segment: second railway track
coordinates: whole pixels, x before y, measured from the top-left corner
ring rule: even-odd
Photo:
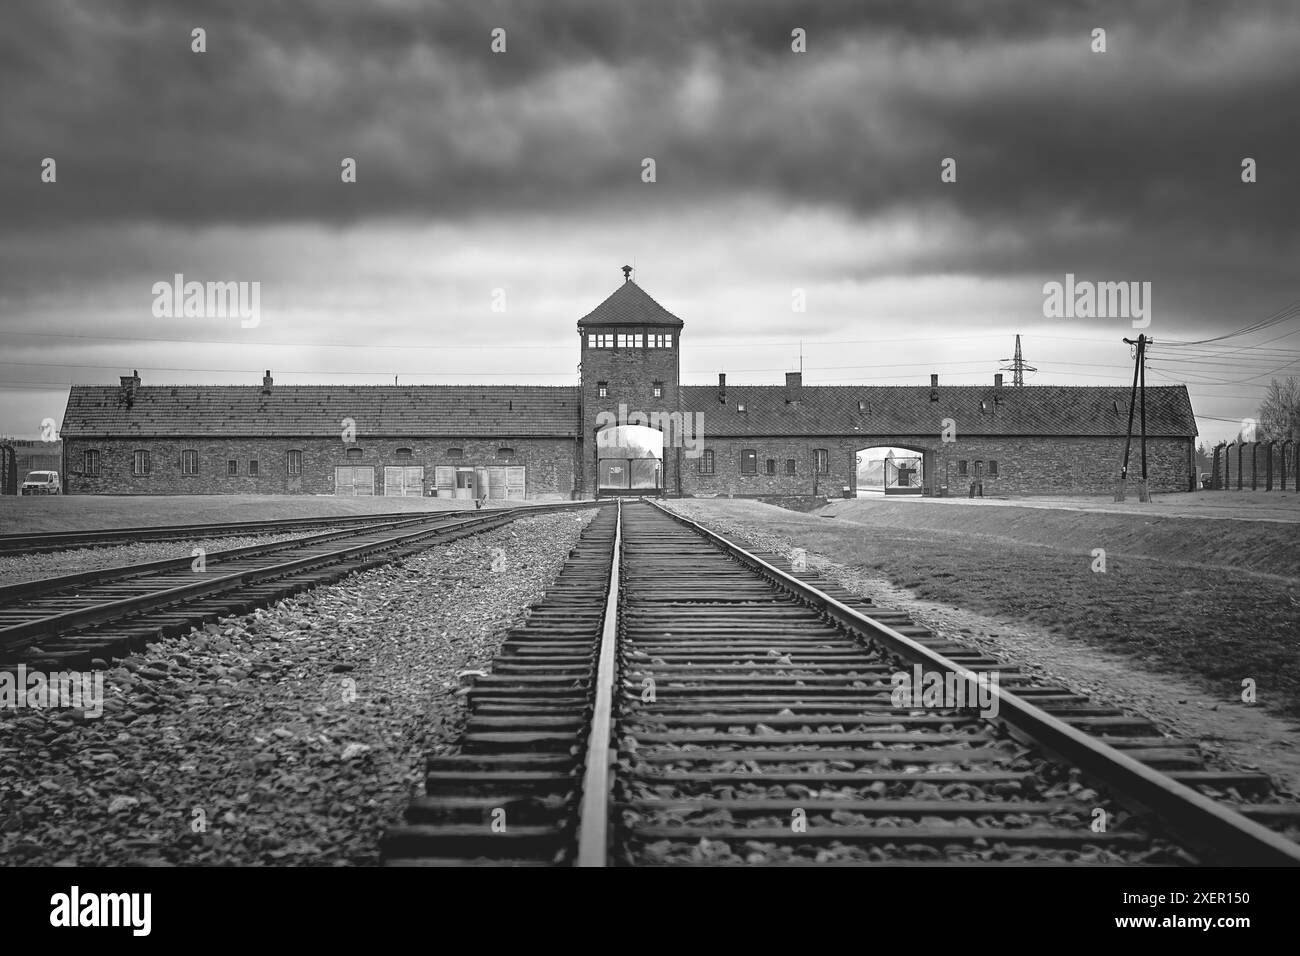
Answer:
[[[839,864],[847,865],[1300,863],[1300,846],[1278,831],[1300,821],[1300,808],[1267,796],[1267,777],[1205,770],[1194,742],[1163,737],[1149,723],[1040,682],[911,624],[904,613],[881,610],[810,575],[798,576],[650,503],[630,503],[596,517],[553,586],[522,627],[510,633],[489,675],[472,687],[467,729],[453,751],[428,758],[425,796],[412,801],[405,824],[388,830],[382,852],[389,865],[504,865]],[[994,714],[962,706],[896,700],[897,675],[916,670],[957,680],[999,674]],[[1237,810],[1211,797],[1217,792],[1237,797]]]
[[[45,666],[78,667],[116,656],[137,644],[227,615],[245,612],[314,585],[325,583],[370,566],[412,554],[428,546],[497,527],[525,514],[592,506],[590,502],[511,509],[495,509],[466,516],[454,511],[407,515],[350,529],[334,530],[290,540],[206,553],[198,567],[190,554],[169,559],[0,586],[0,666],[22,663]]]

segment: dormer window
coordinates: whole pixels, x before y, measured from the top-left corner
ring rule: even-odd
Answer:
[[[598,397],[603,398],[608,397],[608,383],[605,381],[598,381],[597,386],[597,391]]]
[[[745,403],[738,403],[736,407],[739,413],[744,413],[747,411],[747,407]]]
[[[980,413],[987,413],[989,409],[989,405],[987,401],[981,400],[980,403]]]
[[[867,403],[860,399],[857,403],[859,413],[864,413],[867,409]]]

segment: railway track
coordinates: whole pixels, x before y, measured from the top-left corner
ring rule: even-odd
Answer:
[[[470,690],[468,724],[453,752],[428,757],[425,795],[412,801],[404,824],[387,831],[381,849],[387,865],[1099,864],[1300,863],[1300,846],[1276,831],[1300,822],[1300,808],[1268,798],[1266,776],[1205,770],[1194,742],[1166,738],[1145,722],[1028,677],[805,573],[799,576],[649,502],[607,510],[593,521],[552,588],[520,628],[510,633],[491,671]],[[899,698],[902,673],[983,691],[963,701]],[[1240,802],[1240,813],[1211,796],[1226,796]]]
[[[428,512],[421,513],[406,511],[360,515],[279,519],[138,527],[79,531],[43,532],[0,535],[0,557],[75,549],[111,547],[150,541],[180,541],[283,533],[316,528],[339,528],[386,525],[392,522],[428,516]]]
[[[50,667],[84,667],[126,652],[140,644],[230,615],[248,611],[297,592],[374,565],[398,559],[430,546],[497,527],[526,514],[593,506],[588,502],[483,511],[464,517],[458,512],[409,514],[356,528],[335,530],[286,541],[211,552],[198,559],[189,553],[170,559],[61,576],[0,587],[0,666],[23,664]]]

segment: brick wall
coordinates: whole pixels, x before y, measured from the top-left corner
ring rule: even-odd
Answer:
[[[496,439],[432,438],[420,439],[373,438],[348,447],[336,438],[273,439],[67,439],[67,491],[76,494],[333,494],[335,466],[374,466],[376,495],[382,495],[384,466],[424,466],[426,495],[434,483],[434,466],[449,465],[462,467],[510,465],[526,467],[526,496],[557,495],[568,498],[573,490],[573,443],[570,439],[506,438]],[[100,452],[100,473],[97,478],[83,474],[83,451],[94,448]],[[150,475],[133,476],[133,459],[136,449],[150,452]],[[198,452],[198,474],[181,474],[181,452],[190,448]],[[288,450],[302,450],[302,475],[288,475]],[[464,450],[463,458],[450,459],[446,451],[454,446]],[[237,460],[237,475],[227,476],[227,459]],[[347,447],[361,448],[361,459],[348,459]],[[259,476],[249,476],[249,460],[259,461]],[[411,448],[412,458],[397,459],[397,448]],[[511,447],[515,454],[506,458],[496,457],[500,447]]]
[[[923,452],[925,493],[934,494],[939,486],[947,485],[949,495],[967,494],[975,473],[975,461],[982,461],[984,494],[1095,494],[1112,492],[1118,477],[1124,438],[969,438],[951,443],[936,442],[932,436],[901,435],[819,439],[770,437],[734,438],[706,436],[704,447],[714,452],[714,475],[702,474],[699,461],[682,461],[682,490],[685,495],[779,496],[800,495],[839,496],[846,485],[856,489],[856,457],[858,450],[875,446],[900,446]],[[1148,439],[1148,471],[1151,490],[1171,492],[1188,490],[1192,479],[1191,439]],[[758,475],[741,475],[741,452],[749,448],[757,452]],[[820,447],[828,451],[828,471],[814,475],[814,451]],[[1131,454],[1129,475],[1135,480],[1141,473],[1136,442]],[[786,475],[786,462],[790,457],[796,460],[796,475]],[[777,475],[765,473],[766,459],[776,460]],[[988,475],[988,461],[997,461],[998,476]],[[967,476],[959,476],[959,461],[967,461]]]
[[[672,413],[679,409],[679,367],[680,329],[641,326],[622,328],[602,328],[600,332],[641,334],[668,333],[673,335],[673,347],[668,349],[648,348],[589,348],[586,333],[582,333],[581,418],[581,456],[580,487],[588,498],[596,491],[596,466],[598,450],[595,439],[598,416],[603,412],[618,416],[620,403],[630,412],[639,412],[648,415],[658,412]],[[675,482],[674,456],[665,448],[664,479],[671,491]],[[657,399],[652,393],[655,380],[663,382],[663,395]],[[600,381],[608,382],[608,395],[602,399],[597,386]]]

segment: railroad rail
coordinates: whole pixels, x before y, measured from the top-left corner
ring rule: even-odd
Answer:
[[[425,512],[404,511],[324,517],[310,517],[100,529],[79,531],[53,531],[0,534],[0,557],[75,549],[119,546],[141,542],[206,539],[284,533],[315,528],[349,527],[386,524],[390,522],[436,514],[444,516],[458,512]],[[547,506],[525,505],[511,510]]]
[[[1300,821],[1300,807],[1264,800],[1235,809],[1199,791],[1265,794],[1267,777],[1205,770],[1194,742],[1163,737],[1145,722],[1027,676],[808,574],[786,571],[776,556],[753,553],[654,503],[622,503],[593,520],[552,587],[520,628],[510,632],[489,674],[469,691],[470,719],[453,752],[428,757],[425,795],[411,802],[405,823],[387,830],[381,848],[386,865],[955,864],[1300,864],[1300,845],[1272,829]],[[983,687],[979,709],[946,701],[897,700],[898,675],[912,673]]]
[[[361,569],[400,559],[435,544],[498,527],[527,514],[598,506],[593,502],[564,503],[511,509],[494,509],[463,516],[458,512],[430,512],[278,542],[206,553],[199,562],[189,553],[170,559],[60,576],[0,587],[0,666],[19,663],[72,667],[110,658],[142,643],[232,614],[241,613]]]

